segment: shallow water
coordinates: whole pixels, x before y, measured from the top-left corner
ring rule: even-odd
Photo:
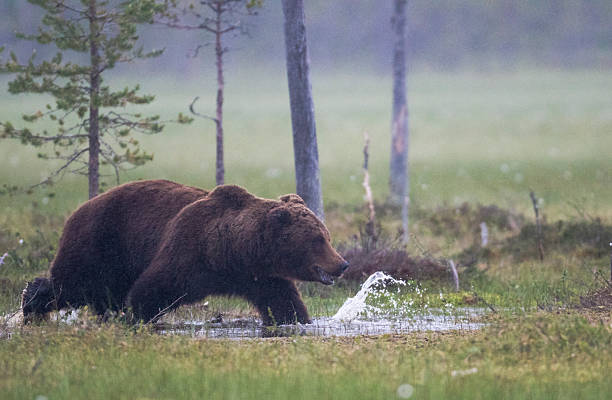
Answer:
[[[411,289],[409,284],[401,280],[397,280],[379,270],[367,278],[355,296],[348,298],[333,317],[316,317],[311,324],[286,325],[272,328],[263,327],[256,319],[237,319],[219,323],[199,321],[181,321],[177,324],[157,324],[157,330],[163,334],[190,335],[196,337],[240,339],[267,336],[303,335],[308,336],[344,336],[398,334],[419,331],[478,330],[484,325],[473,321],[474,317],[482,316],[486,310],[478,308],[459,308],[431,309],[427,308],[416,310],[408,303],[402,302],[397,296],[400,292],[400,287]],[[384,301],[384,305],[375,303],[380,300]],[[420,289],[414,287],[415,291],[420,294]]]
[[[300,325],[285,325],[277,327],[272,330],[263,326],[259,320],[254,318],[229,320],[221,323],[196,320],[178,321],[170,323],[158,323],[153,326],[158,333],[166,335],[184,335],[199,338],[220,338],[239,339],[258,338],[270,336],[289,336],[293,335],[314,336],[345,336],[399,334],[421,331],[447,331],[454,330],[465,331],[478,330],[485,324],[473,321],[487,312],[485,308],[454,308],[452,316],[440,309],[432,309],[429,313],[400,318],[392,317],[355,318],[350,320],[340,320],[334,317],[324,317],[314,318],[312,324]],[[63,310],[52,315],[50,320],[74,326],[80,320],[81,316],[78,310]],[[6,325],[11,328],[21,325],[21,320]]]
[[[273,336],[301,335],[308,336],[348,336],[394,334],[399,334],[420,331],[442,331],[459,330],[468,331],[480,329],[485,324],[472,321],[473,317],[482,316],[486,310],[478,308],[466,308],[464,309],[455,309],[453,315],[436,314],[437,309],[428,314],[416,315],[409,318],[390,318],[354,319],[347,321],[339,320],[332,317],[322,317],[313,319],[313,324],[284,325],[273,329]],[[254,319],[247,320],[238,319],[220,323],[208,323],[200,321],[187,321],[177,324],[157,324],[158,333],[172,335],[186,335],[205,338],[220,338],[243,339],[270,336],[270,331]]]

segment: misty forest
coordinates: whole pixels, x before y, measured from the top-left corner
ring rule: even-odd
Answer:
[[[607,399],[612,391],[612,157],[612,2],[605,0],[438,0],[5,0],[0,3],[0,398],[5,399],[492,399]]]

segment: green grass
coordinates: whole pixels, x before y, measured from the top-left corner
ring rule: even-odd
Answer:
[[[403,290],[400,299],[430,306],[494,306],[498,312],[484,319],[489,325],[480,332],[425,333],[397,336],[342,338],[289,338],[237,341],[161,336],[146,329],[86,320],[72,327],[50,321],[8,332],[0,321],[0,398],[152,398],[304,398],[363,399],[397,398],[397,386],[408,382],[416,389],[413,398],[461,398],[604,399],[612,390],[608,372],[612,366],[610,311],[587,312],[578,308],[581,297],[602,286],[609,267],[608,250],[592,247],[609,239],[591,240],[597,219],[607,227],[612,218],[612,160],[608,155],[612,144],[612,73],[608,71],[539,71],[502,73],[414,74],[410,78],[411,142],[411,232],[415,235],[406,249],[415,256],[425,253],[457,260],[478,240],[478,217],[462,215],[458,204],[494,204],[532,221],[529,189],[543,199],[542,210],[548,222],[545,261],[535,258],[533,237],[490,225],[491,249],[461,275],[461,292],[453,292],[448,282],[420,282],[426,293],[422,298],[412,290]],[[391,82],[385,77],[339,73],[319,74],[314,70],[313,82],[327,223],[336,244],[349,242],[364,220],[361,166],[364,130],[371,136],[371,177],[381,225],[391,237],[399,225],[397,215],[382,205],[387,194]],[[226,179],[262,196],[274,197],[294,190],[289,111],[283,71],[274,75],[232,73],[228,77],[226,100]],[[0,254],[9,253],[0,269],[0,315],[16,310],[25,281],[45,271],[56,249],[64,217],[86,199],[86,181],[81,177],[67,177],[55,186],[27,195],[0,198]],[[214,186],[214,126],[203,120],[188,126],[168,126],[163,134],[142,139],[145,148],[155,153],[154,163],[122,174],[122,181],[144,178],[166,178],[203,187]],[[211,113],[214,102],[212,83],[171,82],[165,77],[152,77],[142,86],[159,96],[150,111],[170,118],[200,95],[200,112]],[[36,158],[36,151],[4,140],[0,146],[0,184],[34,184],[52,167]],[[343,283],[333,288],[307,283],[299,286],[312,316],[331,316],[358,287]],[[206,309],[201,304],[181,308],[173,314],[179,318],[244,317],[254,315],[253,308],[240,299],[210,298]],[[45,104],[40,98],[1,95],[0,118],[18,121],[21,110],[30,112]],[[586,228],[575,233],[552,229],[557,218]]]
[[[612,195],[611,161],[606,150],[612,145],[612,97],[612,73],[605,71],[564,72],[546,71],[522,72],[502,74],[465,74],[451,75],[418,73],[410,77],[411,143],[410,149],[412,202],[423,205],[475,201],[529,210],[528,190],[532,188],[544,199],[546,213],[562,216],[573,211],[568,202],[579,202],[593,211],[608,213],[607,201]],[[328,204],[358,204],[362,203],[361,173],[363,134],[366,130],[371,137],[371,170],[374,195],[383,200],[387,194],[390,110],[390,82],[388,78],[368,75],[356,76],[336,73],[313,77],[324,198]],[[227,181],[237,183],[262,196],[276,196],[294,190],[292,147],[286,85],[281,78],[254,78],[238,73],[228,78],[225,116]],[[214,125],[204,120],[198,120],[189,127],[168,125],[163,134],[142,139],[144,147],[155,154],[155,161],[147,166],[127,172],[122,177],[123,181],[141,178],[168,178],[209,188],[214,185]],[[143,83],[144,89],[159,95],[149,111],[168,118],[185,109],[195,96],[203,96],[198,104],[202,113],[212,113],[214,92],[209,84],[203,83],[201,88],[191,82],[174,82],[155,79]],[[36,183],[50,166],[35,159],[36,151],[26,149],[16,143],[3,142],[0,151],[0,181],[8,183]],[[66,180],[52,190],[59,197],[45,206],[55,211],[69,212],[86,197],[86,186],[82,178]],[[32,110],[45,104],[36,96],[7,96],[0,98],[0,118],[8,118],[18,123],[20,109]],[[14,206],[15,200],[5,200],[0,207]],[[17,203],[29,203],[28,196]]]
[[[33,327],[0,342],[1,390],[5,399],[30,398],[43,394],[49,398],[217,398],[240,399],[277,398],[376,399],[395,398],[398,385],[409,383],[415,388],[415,398],[437,399],[442,398],[488,399],[493,397],[546,399],[605,398],[612,388],[608,373],[611,361],[612,327],[572,314],[553,316],[540,314],[527,317],[515,317],[501,323],[494,321],[482,332],[461,335],[424,333],[402,336],[313,339],[303,338],[237,341],[217,340],[196,340],[180,337],[163,337],[143,331],[135,332],[111,325],[74,328]],[[470,371],[474,373],[463,376],[454,371]]]

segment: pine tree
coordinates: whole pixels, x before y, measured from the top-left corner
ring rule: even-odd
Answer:
[[[157,14],[165,12],[166,6],[153,0],[112,1],[92,0],[27,0],[31,4],[43,8],[45,12],[37,34],[18,34],[19,38],[37,42],[43,45],[54,45],[59,51],[51,59],[38,62],[34,53],[26,63],[20,63],[15,53],[10,52],[10,59],[0,61],[0,72],[16,74],[16,78],[9,83],[9,92],[13,94],[33,93],[51,95],[55,104],[47,104],[45,109],[22,115],[27,127],[17,128],[10,122],[0,122],[0,137],[20,140],[22,144],[40,147],[39,157],[48,160],[61,160],[60,166],[38,185],[51,184],[67,172],[88,175],[90,199],[98,194],[100,186],[101,166],[110,166],[119,184],[119,169],[135,167],[152,160],[153,156],[142,150],[133,133],[155,134],[162,131],[164,124],[157,115],[147,116],[126,111],[127,106],[150,104],[155,96],[140,93],[138,85],[113,91],[103,78],[119,64],[159,56],[162,50],[146,52],[137,43],[139,38],[137,32],[138,24],[151,23]],[[29,128],[30,124],[42,120],[51,120],[57,125],[54,130],[45,129],[35,132]],[[185,123],[191,120],[179,113],[178,122]]]

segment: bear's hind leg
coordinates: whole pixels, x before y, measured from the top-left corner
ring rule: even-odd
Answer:
[[[311,323],[306,307],[294,282],[279,278],[268,278],[259,280],[254,282],[249,285],[249,289],[245,296],[257,309],[265,326],[301,323]]]

